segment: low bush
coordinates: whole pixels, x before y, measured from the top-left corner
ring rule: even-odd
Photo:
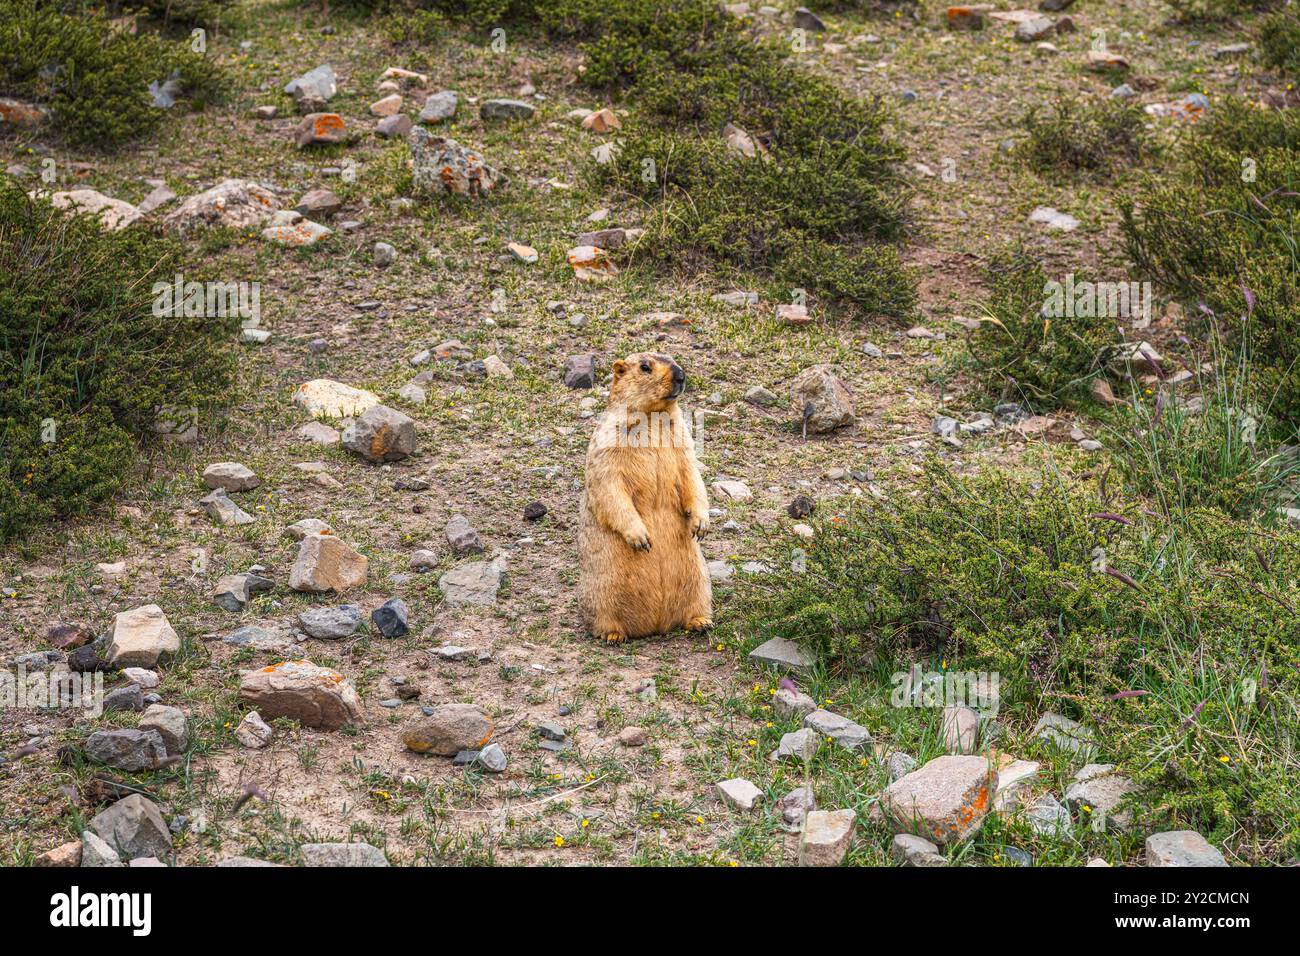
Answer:
[[[1186,21],[1219,21],[1230,20],[1242,15],[1275,7],[1284,0],[1165,0],[1166,4],[1172,8],[1180,19]]]
[[[853,509],[818,527],[812,544],[801,543],[804,572],[756,577],[741,588],[737,632],[755,641],[777,636],[803,642],[851,669],[873,669],[883,658],[905,671],[913,654],[932,655],[956,668],[1000,673],[1003,722],[1030,727],[1042,709],[1061,709],[1099,729],[1103,761],[1117,763],[1146,787],[1140,815],[1153,827],[1195,828],[1251,860],[1286,861],[1300,849],[1300,767],[1295,760],[1300,654],[1300,532],[1266,532],[1213,510],[1154,517],[1136,501],[1121,503],[1106,494],[1103,479],[1072,484],[1050,469],[1023,477],[994,472],[965,480],[932,463],[916,493]],[[789,567],[795,545],[781,545],[767,563]]]
[[[207,407],[232,384],[234,330],[218,319],[155,316],[151,308],[154,281],[171,282],[180,265],[178,248],[136,227],[108,235],[89,217],[67,215],[9,185],[0,188],[0,311],[5,320],[0,325],[0,542],[24,535],[55,519],[77,514],[116,491],[132,472],[138,444],[151,436],[159,407]]]
[[[1021,122],[1029,137],[1018,146],[1018,153],[1031,167],[1040,172],[1082,172],[1096,174],[1108,172],[1116,163],[1137,161],[1143,153],[1145,116],[1141,108],[1123,99],[1111,98],[1087,101],[1078,99],[1060,98],[1045,113],[1035,110],[1027,114]]]
[[[1300,215],[1300,114],[1259,109],[1229,100],[1189,133],[1173,175],[1147,175],[1133,194],[1121,201],[1121,228],[1129,255],[1142,274],[1191,306],[1194,320],[1211,315],[1225,316],[1226,347],[1237,351],[1242,332],[1250,328],[1254,398],[1267,413],[1285,422],[1300,423]]]
[[[150,94],[150,86],[176,79],[180,92],[195,109],[220,98],[227,92],[223,76],[214,63],[191,51],[188,39],[168,40],[149,32],[136,35],[115,28],[102,12],[63,13],[36,0],[3,0],[0,4],[0,87],[11,95],[40,102],[52,110],[59,134],[82,146],[110,146],[141,137],[156,128],[166,114]]]
[[[1049,406],[1066,403],[1086,395],[1090,380],[1101,374],[1120,339],[1115,320],[1100,317],[1043,315],[1050,296],[1049,278],[1023,248],[1013,247],[993,255],[985,270],[990,292],[982,307],[979,326],[968,334],[968,347],[980,385],[996,398],[1030,398],[1036,403]]]
[[[1261,62],[1266,66],[1290,76],[1300,75],[1300,12],[1279,12],[1263,20],[1260,26],[1258,43]]]

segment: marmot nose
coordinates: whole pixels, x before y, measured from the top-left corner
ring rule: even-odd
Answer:
[[[679,366],[674,365],[672,368],[672,380],[675,384],[680,385],[684,383],[685,377],[684,370]]]

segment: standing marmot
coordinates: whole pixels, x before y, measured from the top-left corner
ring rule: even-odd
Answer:
[[[683,371],[668,354],[640,353],[614,363],[609,407],[599,420],[588,450],[578,540],[580,555],[580,603],[589,631],[612,642],[684,628],[701,631],[712,625],[711,585],[698,540],[708,529],[708,504],[689,426],[677,403],[686,379]]]

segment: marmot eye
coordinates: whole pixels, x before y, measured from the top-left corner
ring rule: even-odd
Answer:
[[[640,368],[643,373],[649,373],[651,370],[651,366],[649,362],[643,362],[640,364]]]

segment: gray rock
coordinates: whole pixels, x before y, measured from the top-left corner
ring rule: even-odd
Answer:
[[[745,812],[751,811],[762,798],[762,791],[751,782],[742,778],[734,778],[718,782],[716,788],[722,800],[733,809]]]
[[[567,735],[565,729],[558,723],[551,721],[541,721],[536,724],[536,729],[539,735],[544,738],[557,741],[561,741],[565,739]]]
[[[817,365],[804,370],[791,383],[792,403],[810,433],[826,433],[852,424],[855,420],[852,395],[835,374],[829,365]]]
[[[566,387],[573,389],[589,389],[595,387],[597,377],[596,356],[590,353],[569,356],[566,360],[563,380]]]
[[[997,787],[998,774],[983,756],[954,756],[936,758],[891,784],[882,795],[881,808],[898,831],[915,833],[942,845],[949,845],[963,841],[976,832],[982,824]]]
[[[777,760],[793,758],[808,763],[814,758],[821,744],[821,739],[817,732],[807,727],[799,730],[784,734],[779,743],[777,750],[773,752],[771,756],[773,760]]]
[[[205,467],[202,478],[209,489],[222,489],[228,493],[252,490],[262,483],[255,473],[242,464],[234,462],[219,462]]]
[[[243,746],[250,749],[261,749],[271,742],[274,736],[274,731],[261,717],[257,711],[250,711],[241,721],[235,731],[236,740]]]
[[[774,404],[778,401],[778,396],[768,389],[762,386],[756,385],[745,391],[744,400],[749,403],[758,406],[770,406]]]
[[[485,120],[518,120],[531,118],[537,112],[533,105],[522,100],[506,99],[490,99],[484,101],[480,107],[480,117]]]
[[[787,719],[794,718],[802,718],[818,709],[816,703],[809,695],[786,688],[780,688],[773,697],[773,710],[780,716]]]
[[[348,637],[355,633],[360,626],[362,618],[360,608],[353,605],[343,605],[332,608],[313,608],[300,612],[298,622],[303,631],[311,637],[326,640],[336,640]]]
[[[393,265],[397,260],[397,250],[389,243],[380,241],[375,243],[372,254],[375,264],[380,267],[387,267]]]
[[[301,648],[288,632],[271,630],[257,625],[246,625],[222,637],[222,642],[235,647],[246,648],[256,652],[284,656],[294,656]]]
[[[178,755],[184,753],[189,746],[188,722],[185,714],[177,708],[154,703],[145,711],[138,724],[138,729],[142,731],[154,731],[162,738],[168,755]]]
[[[730,580],[735,574],[735,570],[729,562],[719,559],[707,561],[707,569],[711,582],[716,583],[724,583]]]
[[[1121,830],[1127,829],[1132,819],[1131,811],[1124,807],[1126,799],[1138,791],[1137,785],[1127,777],[1112,773],[1114,766],[1107,764],[1087,764],[1077,772],[1065,794],[1066,803],[1080,819],[1088,821],[1090,826]]]
[[[978,714],[971,708],[961,705],[949,705],[944,709],[942,717],[942,728],[947,752],[951,754],[969,754],[976,751],[978,740]]]
[[[337,92],[337,78],[332,68],[327,64],[323,64],[291,80],[284,88],[284,92],[293,96],[301,112],[313,112],[324,106]]]
[[[891,856],[900,866],[917,867],[942,867],[948,865],[946,858],[940,853],[937,845],[915,834],[901,833],[894,836],[891,846]]]
[[[891,782],[897,781],[911,772],[917,767],[917,760],[906,752],[894,751],[889,754],[886,763],[890,776]]]
[[[409,116],[401,113],[381,118],[375,126],[375,134],[381,138],[390,139],[399,139],[405,137],[410,131],[413,125]]]
[[[165,743],[157,732],[152,730],[121,729],[93,732],[85,741],[84,750],[88,760],[128,772],[137,772],[148,769],[154,769],[167,755]]]
[[[419,115],[420,123],[435,123],[452,118],[456,111],[458,104],[458,94],[454,91],[442,91],[430,95],[426,100]]]
[[[794,13],[794,25],[798,28],[813,32],[824,32],[826,29],[824,22],[814,13],[805,7],[797,7]]]
[[[341,443],[343,447],[373,463],[397,461],[408,457],[416,450],[416,431],[415,422],[403,413],[382,405],[376,405],[366,410],[344,430]]]
[[[104,712],[121,711],[140,711],[144,709],[144,698],[143,689],[138,685],[132,684],[125,687],[117,688],[104,696],[103,707]]]
[[[508,181],[478,153],[450,139],[431,136],[423,127],[415,127],[409,137],[412,153],[412,185],[417,194],[437,194],[450,193],[475,198],[483,197]]]
[[[478,533],[464,516],[456,515],[449,520],[445,529],[446,540],[457,554],[483,553],[483,544]]]
[[[318,188],[311,190],[304,194],[295,207],[295,211],[307,218],[317,221],[328,219],[341,210],[343,204],[341,199],[331,190]]]
[[[850,749],[863,749],[872,742],[871,734],[862,726],[845,717],[826,710],[817,710],[804,717],[804,725],[820,734],[831,738],[840,746]]]
[[[239,526],[254,523],[257,519],[244,511],[234,502],[230,499],[224,489],[217,489],[199,500],[200,506],[219,524],[229,526]]]
[[[80,861],[80,866],[90,868],[119,867],[123,866],[120,857],[110,844],[92,831],[88,830],[82,833],[82,839]]]
[[[382,850],[366,843],[315,843],[300,846],[304,866],[311,867],[385,867],[390,866]]]
[[[214,866],[222,868],[254,868],[261,867],[284,868],[285,865],[244,856],[233,856],[218,861]]]
[[[494,729],[494,722],[480,707],[471,704],[457,703],[432,707],[424,718],[402,732],[402,742],[411,751],[452,757],[463,750],[481,751],[488,744]]]
[[[500,746],[496,744],[489,744],[478,753],[477,762],[486,770],[493,773],[500,773],[505,771],[507,767],[507,758]]]
[[[1195,831],[1184,830],[1154,833],[1145,840],[1145,853],[1146,865],[1150,867],[1229,867],[1221,852]]]
[[[776,637],[767,641],[749,653],[748,658],[761,664],[769,664],[779,668],[796,672],[808,671],[815,663],[815,656],[788,639]]]
[[[439,586],[447,603],[453,606],[471,605],[486,606],[494,604],[503,581],[506,569],[504,559],[499,557],[491,561],[479,561],[462,564],[445,573],[439,580]]]
[[[121,858],[132,859],[151,855],[161,859],[169,855],[172,849],[171,832],[156,805],[141,794],[131,794],[97,814],[90,822],[89,829],[111,846]]]
[[[1055,22],[1047,17],[1037,17],[1031,20],[1025,20],[1018,23],[1015,29],[1014,36],[1018,42],[1028,43],[1040,40],[1053,31],[1056,26]]]
[[[405,602],[400,598],[395,597],[387,601],[372,613],[372,620],[379,632],[386,638],[394,638],[406,635],[409,630],[408,620],[409,616],[409,610]]]
[[[816,809],[816,800],[812,787],[804,786],[791,791],[777,801],[776,808],[781,815],[782,821],[787,827],[797,831],[801,826],[807,814]]]
[[[1026,822],[1039,835],[1050,837],[1059,837],[1069,832],[1072,824],[1069,811],[1048,793],[1037,798],[1025,811]]]

